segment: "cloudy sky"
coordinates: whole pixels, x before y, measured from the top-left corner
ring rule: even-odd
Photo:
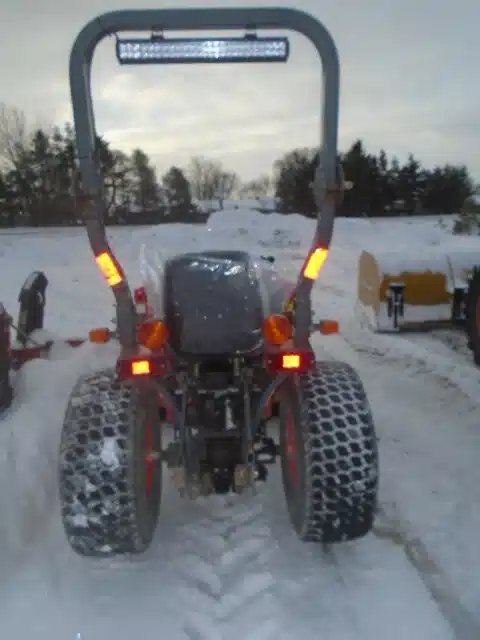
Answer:
[[[68,82],[68,58],[71,44],[84,22],[101,13],[118,8],[184,6],[233,6],[237,5],[294,6],[310,12],[323,22],[336,40],[341,66],[341,90],[339,148],[344,151],[356,138],[363,138],[369,151],[376,152],[382,148],[404,160],[410,150],[428,167],[445,162],[466,163],[475,179],[480,182],[480,0],[263,0],[212,2],[208,0],[134,0],[0,0],[0,100],[24,110],[31,124],[60,124],[71,119]],[[173,163],[184,167],[194,153],[218,158],[246,179],[271,170],[273,160],[292,147],[317,145],[319,139],[321,86],[320,64],[311,44],[301,36],[291,35],[291,58],[286,65],[139,67],[118,67],[112,38],[107,39],[98,47],[93,70],[93,83],[98,131],[116,147],[128,151],[138,145],[150,154],[160,174]]]

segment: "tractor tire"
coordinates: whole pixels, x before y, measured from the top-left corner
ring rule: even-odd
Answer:
[[[473,355],[475,363],[480,366],[480,266],[474,269],[467,294],[465,315],[466,317],[466,328],[469,348],[473,351]]]
[[[280,442],[283,482],[290,519],[300,539],[328,544],[352,540],[366,535],[372,528],[376,506],[378,478],[378,460],[377,441],[371,412],[363,386],[356,372],[348,364],[329,362],[317,362],[315,371],[289,378],[280,396]]]
[[[118,554],[143,552],[151,542],[158,518],[161,490],[161,439],[159,417],[155,393],[138,383],[118,381],[113,370],[104,370],[79,379],[70,396],[64,420],[60,451],[59,483],[63,525],[70,545],[78,553],[84,556],[108,556]]]

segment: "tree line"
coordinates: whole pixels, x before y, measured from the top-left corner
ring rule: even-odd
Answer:
[[[377,156],[367,152],[362,141],[357,139],[346,153],[339,154],[338,161],[342,165],[345,177],[354,186],[345,192],[343,201],[338,208],[338,215],[349,216],[379,216],[454,213],[461,212],[467,200],[478,190],[466,167],[448,164],[426,170],[411,153],[405,164],[401,164],[396,157],[389,158],[383,149]],[[287,154],[275,163],[274,172],[275,193],[280,210],[286,213],[297,211],[306,215],[317,215],[312,186],[315,170],[318,163],[318,151],[314,149],[297,149]]]
[[[243,184],[235,173],[224,169],[220,162],[201,157],[193,157],[186,169],[173,166],[159,179],[148,155],[139,148],[128,154],[113,148],[100,136],[97,140],[97,152],[103,180],[105,204],[104,216],[107,224],[153,224],[165,221],[200,222],[208,217],[194,202],[210,202],[214,208],[222,208],[225,200],[235,195],[241,198],[261,199],[273,194],[277,210],[284,213],[297,212],[308,216],[316,213],[312,184],[319,151],[313,149],[295,149],[274,162],[272,177],[265,175]],[[35,226],[80,224],[80,190],[73,127],[69,125],[47,129],[39,127],[29,134],[23,112],[0,103],[0,226],[30,225]],[[347,179],[353,183],[339,208],[339,215],[396,215],[402,213],[454,213],[476,189],[466,167],[448,165],[427,170],[411,155],[403,166],[396,158],[389,159],[383,150],[378,156],[367,153],[362,142],[357,140],[346,153],[338,155]]]
[[[66,124],[63,129],[57,127],[47,130],[38,128],[28,135],[24,115],[15,109],[0,105],[0,225],[7,226],[26,224],[35,226],[77,224],[81,215],[79,203],[81,190],[75,148],[75,140],[72,125]],[[105,206],[104,216],[107,224],[144,223],[156,223],[164,220],[197,220],[200,214],[192,199],[218,201],[220,207],[238,186],[238,178],[234,173],[225,171],[220,163],[202,158],[193,158],[188,169],[188,175],[180,168],[173,166],[158,180],[150,159],[144,151],[136,149],[129,154],[114,149],[99,136],[96,146],[103,182]]]

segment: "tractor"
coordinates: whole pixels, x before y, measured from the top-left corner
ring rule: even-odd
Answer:
[[[339,68],[336,47],[326,28],[310,15],[293,9],[265,8],[209,8],[118,11],[102,15],[86,25],[75,40],[70,59],[70,81],[80,175],[82,212],[94,257],[116,300],[116,327],[93,330],[89,338],[95,342],[119,340],[120,355],[110,368],[80,377],[73,389],[65,412],[59,458],[59,489],[63,526],[72,549],[85,557],[144,552],[152,541],[160,510],[163,467],[169,469],[175,488],[188,499],[219,493],[253,492],[257,483],[267,480],[268,465],[280,460],[286,503],[293,528],[301,540],[330,544],[363,537],[372,529],[377,503],[378,467],[377,439],[370,406],[359,375],[346,363],[318,360],[310,342],[314,331],[326,334],[335,330],[335,321],[314,322],[310,294],[329,252],[336,206],[346,186],[337,159]],[[296,282],[282,282],[271,260],[223,247],[216,250],[182,253],[169,258],[152,280],[144,282],[132,293],[124,271],[107,241],[104,222],[105,209],[90,86],[90,69],[96,45],[106,36],[115,35],[117,58],[121,64],[248,63],[285,62],[289,54],[288,38],[259,36],[258,30],[295,30],[311,39],[323,62],[322,144],[313,187],[319,211],[315,233]],[[243,37],[175,37],[167,32],[245,30]],[[121,37],[121,32],[142,32],[143,37]]]

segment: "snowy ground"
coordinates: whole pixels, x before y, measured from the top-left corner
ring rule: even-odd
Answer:
[[[408,640],[480,639],[480,554],[478,550],[480,479],[480,371],[472,366],[463,335],[442,331],[426,335],[378,336],[363,328],[355,313],[356,263],[360,250],[378,248],[421,253],[426,247],[446,250],[459,245],[480,249],[479,241],[452,238],[436,219],[408,219],[396,221],[338,220],[330,257],[313,295],[318,316],[340,318],[342,336],[315,339],[318,356],[347,360],[359,370],[368,391],[378,431],[381,460],[380,510],[374,533],[361,541],[327,550],[298,542],[290,528],[277,469],[256,496],[218,498],[192,504],[181,501],[165,478],[162,512],[154,544],[143,557],[99,562],[78,558],[67,546],[59,519],[56,480],[56,461],[63,411],[70,390],[78,374],[112,361],[116,347],[55,348],[50,360],[29,363],[15,379],[17,401],[0,423],[0,547],[0,639],[5,640],[122,640],[151,636],[168,639],[251,639]],[[92,326],[103,326],[113,317],[113,299],[95,267],[81,229],[55,231],[13,231],[0,233],[1,296],[8,310],[15,310],[18,291],[29,270],[43,268],[49,277],[46,325],[56,335],[81,335]],[[208,229],[178,225],[148,229],[112,229],[112,242],[134,285],[139,281],[139,248],[142,243],[169,253],[196,247],[245,247],[255,252],[275,254],[280,269],[289,277],[295,276],[311,237],[312,223],[299,217],[263,216],[246,211],[231,210],[214,216]]]

